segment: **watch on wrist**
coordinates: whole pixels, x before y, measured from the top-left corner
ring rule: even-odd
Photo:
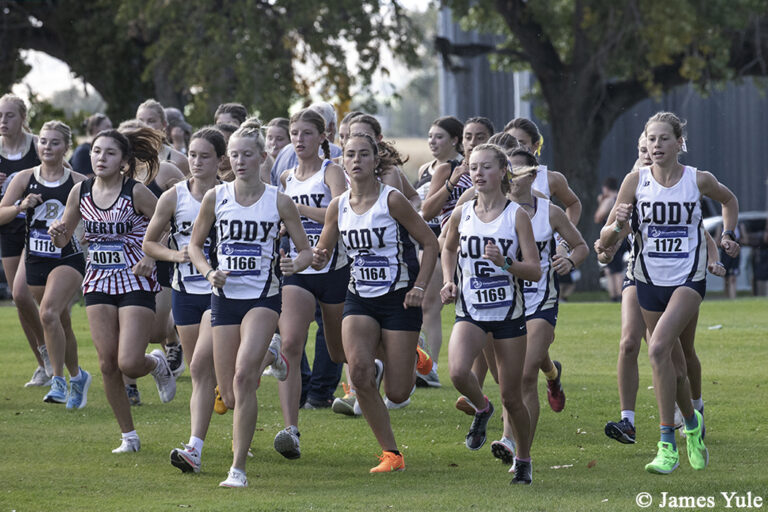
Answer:
[[[734,231],[730,230],[726,230],[722,232],[721,238],[725,236],[729,236],[732,241],[736,241],[736,237]]]
[[[504,263],[501,267],[501,268],[503,271],[507,271],[511,266],[513,262],[513,260],[509,257],[505,257],[504,262]]]

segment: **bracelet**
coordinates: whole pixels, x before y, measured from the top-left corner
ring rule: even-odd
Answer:
[[[622,231],[624,226],[619,224],[618,222],[615,222],[613,229],[614,232],[619,233]]]
[[[445,183],[445,187],[446,189],[449,193],[450,195],[453,191],[454,187],[451,183],[449,178]]]
[[[417,286],[414,285],[412,288],[413,289],[419,290],[424,293],[425,291],[425,289],[421,287]]]
[[[208,270],[205,275],[205,279],[208,280],[208,278],[211,272],[215,271],[214,270],[212,267],[210,270],[209,268],[209,272]]]
[[[570,270],[574,270],[576,267],[574,263],[570,257],[565,257],[564,259],[568,261],[572,266],[572,269]]]

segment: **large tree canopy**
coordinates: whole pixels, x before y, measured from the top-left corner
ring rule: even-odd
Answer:
[[[590,220],[594,209],[594,187],[602,142],[619,115],[640,101],[686,83],[693,83],[703,90],[747,75],[766,75],[768,71],[768,0],[561,0],[539,1],[513,0],[445,0],[464,28],[504,35],[504,42],[487,50],[495,64],[502,69],[530,69],[537,79],[539,94],[552,130],[553,140],[549,141],[555,169],[564,171],[585,206],[580,227],[587,236],[594,235],[595,228]]]
[[[167,106],[193,105],[192,121],[206,122],[218,102],[238,101],[268,117],[285,114],[289,105],[314,90],[326,97],[337,97],[341,102],[348,100],[355,87],[364,91],[381,68],[381,47],[385,47],[410,62],[416,62],[417,31],[397,1],[359,0],[307,1],[299,0],[89,0],[51,0],[32,2],[0,0],[0,86],[6,90],[28,71],[19,58],[19,49],[37,49],[65,61],[75,73],[94,85],[109,104],[110,113],[117,118],[131,117],[137,104],[151,95]],[[348,56],[354,52],[356,61],[351,69]]]

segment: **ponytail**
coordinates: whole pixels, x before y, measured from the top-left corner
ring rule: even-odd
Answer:
[[[322,141],[321,147],[323,151],[325,160],[331,160],[330,144],[327,138]]]

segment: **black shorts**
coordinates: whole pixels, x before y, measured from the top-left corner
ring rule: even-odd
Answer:
[[[261,299],[229,299],[212,293],[211,298],[211,320],[212,326],[237,325],[241,324],[243,319],[250,310],[256,308],[267,308],[273,310],[279,315],[281,312],[281,295],[277,294],[273,296]]]
[[[178,291],[174,289],[172,292],[172,311],[174,323],[178,326],[195,325],[201,323],[202,316],[207,310],[211,309],[211,298],[212,294],[191,294],[184,292]]]
[[[622,291],[627,288],[632,286],[636,286],[636,282],[635,279],[631,279],[625,276],[623,282],[622,287]]]
[[[688,287],[693,289],[700,295],[702,299],[705,297],[706,289],[706,279],[698,281],[689,281],[677,286],[661,286],[651,285],[638,281],[636,283],[638,300],[640,307],[648,311],[664,312],[675,290],[680,287]]]
[[[28,258],[25,263],[26,271],[26,281],[29,286],[45,286],[49,275],[55,268],[64,265],[72,267],[84,277],[85,271],[85,259],[83,253],[77,253],[64,258],[36,258],[32,259]]]
[[[475,320],[470,317],[465,317],[455,316],[455,322],[468,322],[482,329],[486,334],[491,333],[496,340],[516,338],[527,334],[526,323],[526,317],[522,315],[514,320],[494,321],[481,321]]]
[[[156,261],[157,276],[157,280],[160,285],[165,288],[171,288],[171,281],[173,270],[173,263],[166,261]]]
[[[86,307],[90,306],[103,304],[112,305],[118,308],[129,306],[142,306],[155,311],[155,292],[138,290],[122,294],[112,295],[101,292],[88,292],[84,296]]]
[[[403,304],[405,296],[411,288],[405,288],[377,297],[368,298],[360,296],[348,290],[344,306],[343,317],[356,315],[371,317],[379,323],[381,329],[396,331],[420,331],[422,323],[422,309],[417,307],[404,308]]]
[[[22,253],[25,246],[26,237],[24,231],[13,233],[0,233],[0,247],[2,255],[2,258],[19,257]]]
[[[556,326],[558,311],[558,304],[555,302],[554,306],[543,310],[537,311],[530,315],[526,316],[526,322],[535,319],[543,319],[550,323],[553,327],[557,327]]]
[[[350,266],[346,265],[340,269],[330,271],[326,273],[312,274],[294,274],[290,276],[283,277],[282,286],[297,286],[308,291],[319,301],[326,304],[339,304],[344,302],[350,278]]]
[[[610,274],[622,273],[626,272],[626,265],[623,257],[626,252],[631,248],[625,238],[624,240],[615,254],[611,262],[606,265],[606,267],[609,271]]]

